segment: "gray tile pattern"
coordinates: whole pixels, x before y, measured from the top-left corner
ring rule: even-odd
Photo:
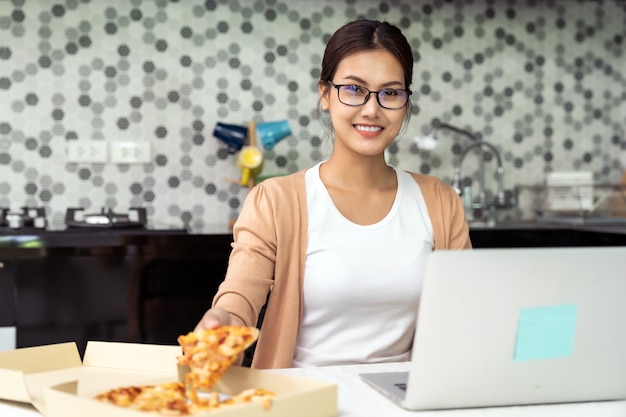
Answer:
[[[414,108],[411,124],[391,152],[390,163],[450,180],[452,168],[466,138],[440,133],[441,146],[429,152],[417,149],[412,138],[425,135],[434,121],[441,121],[469,129],[501,150],[505,166],[505,185],[541,183],[547,171],[590,170],[596,181],[617,181],[621,175],[620,152],[626,152],[626,59],[624,55],[626,32],[626,4],[618,1],[512,0],[508,1],[294,0],[208,0],[203,2],[187,0],[57,0],[0,0],[0,206],[15,208],[25,205],[46,207],[51,224],[61,224],[66,207],[79,205],[94,212],[105,206],[122,212],[131,206],[145,206],[156,226],[184,224],[208,231],[236,216],[247,190],[224,180],[239,177],[234,157],[211,133],[217,121],[245,125],[252,119],[258,122],[288,119],[294,134],[267,152],[263,175],[283,174],[305,168],[327,156],[332,146],[316,113],[316,83],[325,40],[341,23],[361,17],[388,20],[401,26],[415,49]],[[68,163],[65,151],[68,141],[90,141],[149,140],[154,148],[151,163],[135,165]],[[468,183],[477,178],[470,157],[463,170]]]

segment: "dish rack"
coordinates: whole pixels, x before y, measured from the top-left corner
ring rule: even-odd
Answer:
[[[598,222],[626,222],[626,184],[593,183],[582,176],[566,176],[560,175],[547,179],[546,184],[536,185],[520,185],[516,187],[520,199],[526,200],[535,220],[560,221],[589,221],[593,219]],[[530,192],[530,199],[523,198],[524,192]]]
[[[594,203],[594,189],[592,173],[588,172],[553,172],[548,174],[546,183],[547,199],[547,208],[552,211],[589,211],[593,209]]]

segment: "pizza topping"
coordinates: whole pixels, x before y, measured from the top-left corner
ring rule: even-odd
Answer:
[[[268,410],[275,395],[271,391],[260,389],[249,389],[221,400],[218,393],[214,391],[206,395],[201,396],[194,402],[189,401],[185,395],[184,385],[179,382],[168,382],[164,384],[140,386],[132,386],[113,389],[96,396],[96,400],[127,408],[144,411],[155,412],[166,415],[189,415],[214,411],[232,405],[259,402],[264,410]]]
[[[188,413],[188,404],[183,384],[178,382],[167,382],[165,383],[156,385],[134,386],[118,388],[103,393],[96,396],[95,399],[104,402],[128,408],[146,411],[154,411],[165,414],[183,415]]]
[[[178,357],[178,365],[188,365],[190,370],[185,375],[185,381],[188,397],[194,400],[197,396],[197,391],[208,391],[214,386],[224,373],[250,345],[254,343],[258,337],[259,332],[257,328],[230,326],[223,326],[215,329],[198,331],[179,336],[178,341],[182,348],[184,354]]]

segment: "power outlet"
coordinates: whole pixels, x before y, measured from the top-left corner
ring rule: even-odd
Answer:
[[[150,163],[152,155],[151,154],[152,150],[151,143],[147,141],[116,141],[110,143],[111,162],[121,164],[133,164]]]
[[[69,162],[86,163],[106,163],[108,159],[108,149],[107,142],[103,141],[82,140],[73,140],[67,142],[67,159]]]

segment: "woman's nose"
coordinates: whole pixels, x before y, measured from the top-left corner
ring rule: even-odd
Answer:
[[[379,110],[380,110],[380,106],[378,102],[377,103],[377,98],[375,94],[370,93],[368,100],[363,104],[361,108],[361,112],[363,116],[373,117],[377,115]]]

